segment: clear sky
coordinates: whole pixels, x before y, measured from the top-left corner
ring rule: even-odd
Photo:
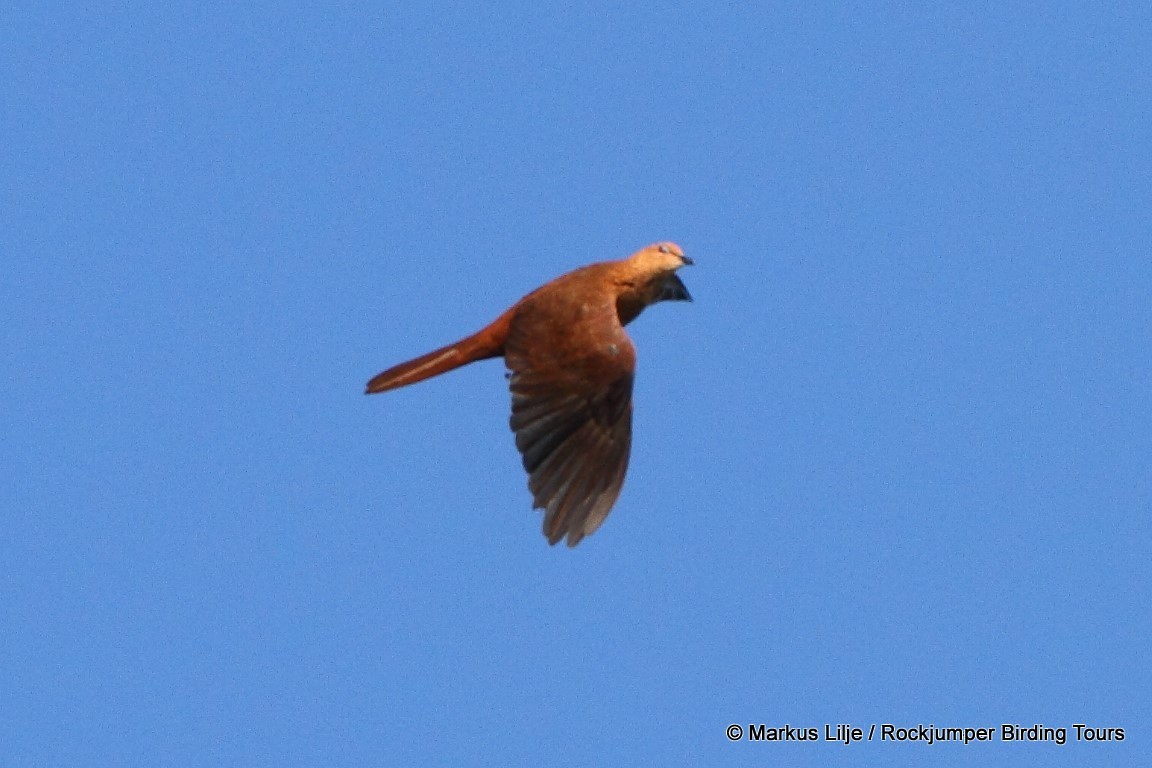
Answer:
[[[697,3],[197,2],[9,3],[0,12],[0,337],[6,365],[0,379],[0,766],[721,765],[1145,765],[1152,748],[1152,525],[1152,11],[1147,3]],[[509,399],[500,361],[481,363],[408,389],[365,398],[371,374],[477,330],[530,289],[573,268],[669,239],[697,260],[681,273],[696,302],[655,306],[629,328],[639,352],[632,464],[621,498],[602,529],[574,550],[546,546],[508,426]],[[871,743],[730,743],[727,725],[823,727],[878,725]],[[881,725],[997,728],[993,743],[929,745],[880,741]],[[1002,743],[1001,723],[1067,728],[1068,743]],[[1076,743],[1073,723],[1125,729],[1124,742]]]

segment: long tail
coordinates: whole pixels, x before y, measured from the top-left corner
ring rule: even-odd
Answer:
[[[378,393],[413,384],[479,360],[502,356],[511,313],[506,313],[489,326],[469,337],[416,358],[399,364],[373,377],[367,385],[365,394]]]

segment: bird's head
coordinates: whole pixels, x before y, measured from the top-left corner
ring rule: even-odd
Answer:
[[[684,255],[683,250],[673,242],[660,242],[648,246],[632,255],[628,260],[635,264],[637,268],[647,273],[654,274],[673,273],[680,268],[694,263],[692,259]]]
[[[636,317],[646,306],[663,301],[691,301],[692,297],[675,272],[682,267],[693,264],[693,260],[686,256],[678,245],[670,242],[661,242],[648,246],[619,263],[621,268],[616,281],[622,290],[617,302],[618,311],[624,325]]]
[[[682,282],[675,273],[680,268],[694,263],[692,259],[686,256],[680,246],[670,242],[659,242],[646,247],[632,255],[628,260],[637,274],[643,276],[646,287],[645,303],[650,304],[661,301],[674,300],[691,301],[692,297]]]

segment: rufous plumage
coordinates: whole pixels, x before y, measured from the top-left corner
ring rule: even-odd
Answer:
[[[510,373],[512,412],[510,424],[527,473],[535,508],[544,509],[543,531],[551,545],[566,537],[570,547],[599,528],[620,494],[630,455],[635,348],[623,328],[651,304],[666,300],[692,300],[675,271],[693,263],[675,243],[665,242],[649,246],[624,259],[593,264],[563,275],[528,294],[483,329],[455,343],[390,368],[369,380],[366,393],[377,393],[416,383],[475,361],[502,356]]]

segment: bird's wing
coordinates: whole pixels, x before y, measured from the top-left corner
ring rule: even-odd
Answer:
[[[613,302],[580,306],[570,318],[544,300],[523,306],[513,321],[505,348],[505,358],[511,374],[512,413],[510,422],[534,498],[534,507],[545,510],[544,533],[552,545],[566,536],[570,547],[599,528],[620,493],[628,463],[631,439],[632,392],[636,350],[621,326]]]

